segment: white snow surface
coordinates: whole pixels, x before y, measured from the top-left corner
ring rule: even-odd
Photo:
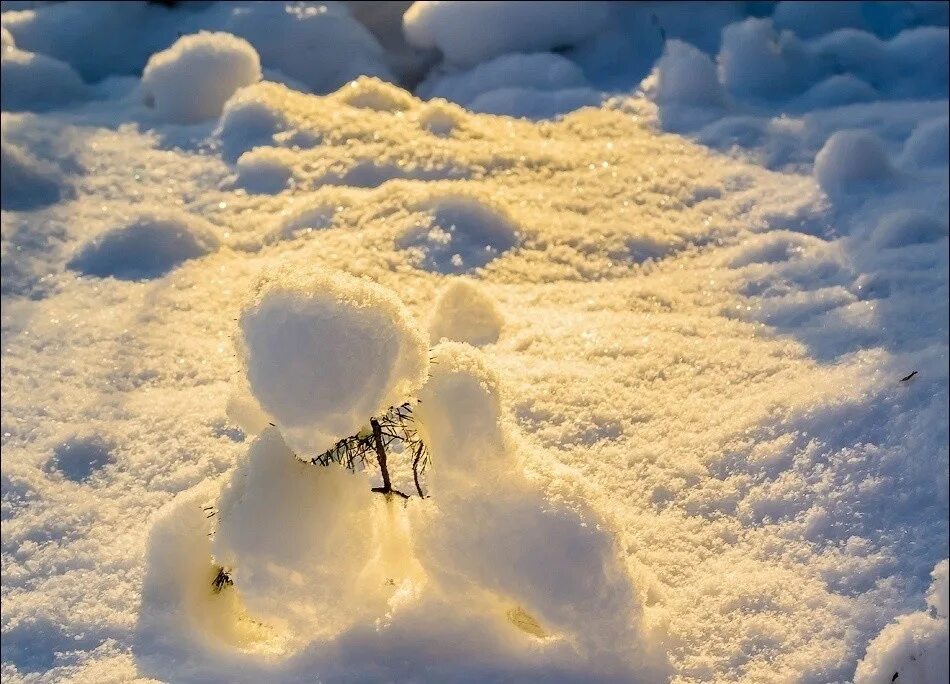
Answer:
[[[948,472],[948,6],[940,2],[770,3],[178,3],[4,3],[0,189],[2,652],[3,682],[674,682],[947,682]],[[369,418],[407,401],[432,458],[421,479],[427,498],[379,495],[379,470],[371,460],[354,472],[308,462],[336,440],[365,431]],[[390,458],[394,487],[416,492],[406,453]],[[233,584],[211,586],[223,566]]]

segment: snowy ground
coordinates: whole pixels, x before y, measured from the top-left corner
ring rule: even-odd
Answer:
[[[391,3],[156,6],[12,3],[3,3],[2,160],[2,675],[11,682],[260,681],[946,682],[948,641],[948,4],[914,3],[414,3]],[[433,459],[425,483],[432,497],[399,502],[371,493],[379,473],[353,473],[295,462],[358,430],[378,410],[411,398]],[[215,563],[229,566],[235,584],[212,592]],[[397,485],[411,488],[410,472],[397,465]]]

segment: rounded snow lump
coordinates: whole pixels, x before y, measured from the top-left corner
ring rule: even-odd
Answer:
[[[426,378],[428,362],[428,342],[397,297],[380,286],[343,274],[308,273],[297,274],[283,269],[262,280],[238,321],[244,341],[240,345],[251,393],[275,421],[289,447],[299,454],[319,454],[338,440],[358,432],[377,412],[406,401],[420,388]]]
[[[179,38],[170,48],[153,54],[143,70],[142,85],[146,104],[153,107],[163,119],[176,123],[191,124],[218,117],[226,101],[240,88],[261,80],[261,66],[257,52],[247,41],[227,33],[200,32]]]
[[[880,139],[872,133],[859,130],[842,130],[831,136],[816,156],[814,170],[816,179],[822,188],[830,194],[847,190],[863,183],[885,180],[891,176],[893,171],[889,158]]]

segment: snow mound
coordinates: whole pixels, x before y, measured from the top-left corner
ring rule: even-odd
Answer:
[[[772,98],[783,95],[797,85],[795,77],[785,59],[783,38],[776,35],[770,20],[750,18],[744,21],[729,25],[722,31],[722,46],[718,57],[720,80],[727,89],[734,94],[758,98]],[[786,37],[792,34],[782,34]]]
[[[261,79],[261,65],[256,51],[247,41],[226,33],[201,32],[179,38],[171,47],[155,54],[148,60],[142,75],[142,89],[146,104],[154,108],[160,117],[171,122],[187,124],[196,123],[219,116],[225,103],[239,89]]]
[[[235,185],[253,194],[277,194],[287,189],[292,184],[293,176],[293,155],[290,151],[272,147],[258,147],[242,154],[238,159],[236,164],[237,174]]]
[[[496,342],[505,323],[495,303],[476,282],[468,279],[456,279],[443,289],[436,301],[435,308],[430,325],[430,338],[435,341],[447,339],[479,346]]]
[[[12,35],[6,27],[0,27],[0,50],[5,51],[9,48],[15,48],[15,41]]]
[[[460,108],[442,100],[435,99],[422,105],[419,109],[417,115],[417,120],[420,126],[434,135],[442,137],[449,136],[456,128],[463,119],[465,113]]]
[[[554,91],[588,86],[583,73],[577,65],[562,56],[549,53],[503,55],[482,63],[468,70],[445,73],[435,72],[419,85],[417,91],[420,97],[431,98],[438,97],[468,106],[481,95],[500,89],[523,88],[545,91]]]
[[[264,67],[278,71],[319,94],[331,93],[359,76],[374,76],[387,80],[394,80],[387,64],[383,50],[372,34],[353,18],[342,3],[312,3],[255,2],[235,4],[218,4],[199,18],[203,23],[244,38],[254,46]]]
[[[950,634],[948,630],[947,597],[947,577],[948,561],[944,560],[937,564],[932,573],[934,580],[927,597],[928,604],[934,609],[935,616],[922,611],[899,616],[895,622],[887,626],[869,644],[865,658],[858,664],[854,679],[855,684],[874,684],[878,682],[891,682],[917,684],[930,684],[947,680],[947,665],[950,654]]]
[[[170,657],[186,661],[196,652],[220,649],[222,643],[247,649],[273,638],[273,632],[256,621],[248,619],[236,591],[212,591],[212,584],[220,567],[212,563],[212,518],[208,516],[208,508],[214,501],[217,483],[210,481],[179,496],[157,513],[148,536],[142,592],[142,605],[136,630],[136,647],[138,651],[168,653],[168,649],[180,649]]]
[[[793,101],[793,108],[803,111],[818,109],[844,106],[857,103],[874,101],[880,99],[880,93],[860,78],[850,74],[839,74],[830,77],[813,86]]]
[[[897,248],[915,244],[935,242],[947,236],[948,230],[946,222],[942,222],[934,216],[915,210],[898,210],[884,217],[874,231],[870,241],[876,246],[886,248]]]
[[[722,103],[723,96],[722,89],[718,80],[716,68],[711,59],[706,54],[689,44],[678,40],[667,40],[662,56],[655,67],[657,79],[654,99],[660,104],[674,103],[697,106],[715,106]]]
[[[163,212],[146,212],[128,224],[111,229],[86,244],[69,262],[67,267],[84,275],[100,277],[114,277],[121,280],[145,280],[160,277],[186,261],[198,258],[216,250],[220,244],[212,227],[199,218],[182,214]]]
[[[371,594],[356,578],[374,553],[371,513],[372,493],[367,479],[337,467],[318,467],[295,458],[276,429],[267,427],[253,443],[221,491],[218,501],[219,524],[214,537],[212,552],[217,562],[228,568],[249,613],[273,627],[313,638],[338,632],[365,615],[362,608]]]
[[[937,564],[932,572],[933,582],[927,594],[927,604],[940,616],[946,618],[950,617],[950,560],[945,559]]]
[[[816,37],[843,28],[865,28],[861,2],[823,2],[814,0],[794,1],[784,0],[776,4],[772,20],[778,28],[789,30],[803,38]]]
[[[222,153],[225,159],[233,161],[252,148],[272,144],[274,135],[290,128],[290,124],[284,111],[276,106],[269,100],[262,98],[255,88],[242,88],[225,102],[218,124],[213,133],[214,137],[220,142]]]
[[[608,16],[608,2],[468,2],[432,1],[428,2],[414,2],[403,18],[405,34],[410,43],[421,48],[437,47],[449,63],[460,66],[471,66],[506,53],[542,51],[572,45],[591,35],[604,24]]]
[[[500,210],[489,206],[474,198],[463,196],[448,196],[434,200],[425,208],[430,219],[407,230],[396,241],[397,247],[408,251],[415,265],[424,269],[445,274],[468,272],[486,265],[506,251],[516,246],[518,242],[516,226],[512,218]]]
[[[375,413],[408,400],[420,387],[427,370],[427,342],[396,297],[379,286],[341,274],[293,274],[284,270],[263,281],[239,318],[243,340],[241,349],[251,392],[280,429],[289,447],[298,453],[315,456],[342,438],[356,433]]]
[[[906,166],[921,168],[946,168],[950,162],[950,118],[944,117],[922,123],[916,127],[906,142],[902,154],[902,163]]]
[[[90,4],[65,2],[61,3],[32,3],[33,7],[20,11],[7,11],[9,5],[4,2],[3,25],[13,34],[19,48],[43,54],[68,63],[88,82],[97,82],[111,75],[139,75],[148,59],[153,53],[170,45],[187,25],[188,17],[193,14],[192,9],[201,9],[201,3],[181,3],[174,10],[156,3],[138,2],[99,2]]]
[[[785,30],[779,31],[770,18],[751,18],[724,27],[718,59],[720,80],[728,91],[737,98],[758,104],[786,102],[789,98],[798,97],[790,104],[799,109],[831,107],[866,100],[913,98],[930,98],[947,92],[948,68],[948,32],[946,28],[929,26],[907,29],[889,40],[882,40],[872,33],[854,28],[843,28],[810,40],[804,40],[795,33]]]
[[[893,176],[894,171],[889,158],[881,140],[875,134],[862,130],[843,130],[831,136],[816,156],[814,169],[815,177],[822,188],[831,195],[843,193],[862,185],[885,180]]]
[[[24,149],[5,141],[0,141],[0,207],[5,210],[24,211],[38,208],[56,203],[67,194],[64,182],[57,170],[49,164],[35,158]]]
[[[469,106],[473,112],[538,120],[553,118],[586,107],[596,107],[601,104],[603,97],[601,93],[589,88],[578,88],[549,92],[528,88],[504,88],[491,91],[475,98]]]
[[[88,95],[87,88],[73,68],[67,64],[48,56],[24,51],[11,46],[4,47],[0,56],[0,101],[3,111],[45,111],[58,108],[75,101],[85,99]]]
[[[514,627],[543,640],[572,643],[576,661],[590,667],[593,680],[606,669],[620,681],[662,681],[661,664],[648,654],[649,648],[640,624],[638,599],[626,570],[619,559],[612,536],[583,505],[576,508],[549,500],[523,473],[516,440],[502,419],[498,379],[478,351],[462,343],[442,343],[434,349],[433,374],[421,393],[418,420],[433,457],[432,489],[439,511],[421,509],[413,527],[419,559],[426,571],[462,606],[484,601],[486,591],[505,613]]]
[[[583,505],[548,496],[523,473],[517,437],[504,422],[497,377],[477,350],[465,344],[442,343],[433,350],[436,362],[414,413],[432,456],[432,498],[401,503],[372,494],[366,474],[299,461],[274,427],[264,428],[215,495],[216,483],[204,484],[177,498],[158,515],[150,535],[136,652],[146,673],[173,672],[176,681],[298,681],[318,670],[327,681],[375,681],[392,673],[401,682],[421,671],[437,681],[663,681],[670,671],[651,634],[644,628],[638,598],[606,524]],[[229,583],[214,587],[218,568],[225,569]]]
[[[275,240],[293,239],[303,234],[325,229],[331,226],[335,212],[335,208],[325,203],[311,203],[288,210],[282,211],[283,217],[270,237]]]
[[[75,482],[82,482],[87,480],[96,472],[115,461],[112,452],[114,447],[109,441],[98,435],[94,434],[78,434],[70,436],[55,447],[50,465],[68,479]]]
[[[396,86],[374,77],[361,77],[351,82],[337,93],[337,97],[350,106],[382,112],[393,112],[409,110],[414,104],[415,100],[408,92]]]

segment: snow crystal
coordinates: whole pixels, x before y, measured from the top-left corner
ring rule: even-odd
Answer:
[[[3,111],[43,111],[61,107],[71,102],[84,99],[88,96],[88,91],[79,76],[69,65],[46,55],[27,52],[14,47],[5,47],[0,55],[0,99]]]
[[[478,346],[496,342],[504,322],[496,304],[475,281],[467,279],[454,279],[444,288],[437,299],[429,330],[431,339],[436,341],[445,338]]]
[[[289,446],[299,453],[314,456],[362,428],[369,418],[389,406],[404,403],[418,389],[426,371],[426,340],[413,323],[405,309],[391,293],[367,282],[342,275],[292,275],[283,271],[259,284],[254,298],[241,314],[242,353],[252,394],[276,422]]]
[[[571,45],[589,36],[606,21],[608,2],[478,2],[425,1],[414,3],[404,16],[404,26],[407,39],[413,44],[421,48],[437,47],[449,63],[461,66],[471,66],[506,53],[515,52],[532,52]]]
[[[196,217],[169,212],[146,212],[128,223],[111,229],[96,237],[80,249],[68,263],[68,267],[85,275],[101,277],[113,277],[124,280],[137,280],[157,278],[188,260],[201,257],[217,249],[219,241],[210,226]]]
[[[892,176],[893,170],[889,157],[880,139],[871,133],[859,130],[847,130],[838,132],[831,136],[815,158],[815,176],[822,188],[831,194],[836,194],[848,191],[858,185],[885,180]]]
[[[145,66],[142,76],[142,87],[145,100],[165,120],[185,124],[196,123],[219,116],[226,101],[240,88],[261,79],[260,61],[254,48],[246,41],[226,33],[202,32],[194,35],[183,36],[169,48],[153,55]]]

